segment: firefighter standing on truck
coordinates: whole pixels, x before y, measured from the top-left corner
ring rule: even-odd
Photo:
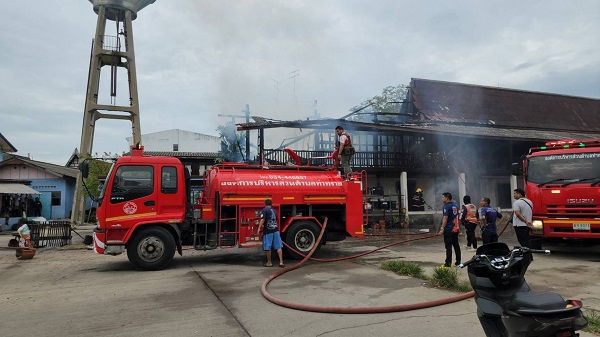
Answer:
[[[343,127],[337,126],[335,129],[336,133],[338,136],[338,140],[336,148],[337,150],[337,158],[340,162],[343,169],[344,179],[348,179],[349,175],[353,172],[350,166],[350,161],[352,156],[354,155],[355,151],[348,133],[344,131]]]

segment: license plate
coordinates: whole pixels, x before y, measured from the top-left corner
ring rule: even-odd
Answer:
[[[590,224],[588,223],[576,223],[574,224],[573,225],[573,229],[576,230],[584,230],[589,231],[590,229]]]

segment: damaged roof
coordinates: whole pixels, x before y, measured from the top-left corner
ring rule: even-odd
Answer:
[[[422,121],[504,126],[512,128],[527,128],[563,131],[590,132],[600,132],[600,100],[596,99],[493,87],[413,78],[410,85],[409,98]]]
[[[302,128],[320,130],[333,130],[337,124],[350,131],[395,132],[446,134],[468,137],[540,141],[574,139],[587,139],[600,137],[600,100],[596,99],[491,87],[412,78],[409,93],[409,118],[398,118],[397,122],[388,120],[371,123],[360,122],[344,119],[329,119],[285,121],[256,116],[252,116],[254,122],[237,124],[239,130],[246,130],[276,128]]]
[[[444,134],[465,137],[487,138],[511,140],[535,141],[542,140],[546,141],[553,140],[580,139],[580,140],[600,137],[600,134],[591,132],[578,132],[564,131],[536,129],[515,129],[506,127],[483,125],[466,125],[435,122],[407,123],[370,123],[333,119],[286,121],[277,121],[260,118],[259,122],[238,124],[238,130],[249,130],[261,128],[295,128],[321,130],[328,130],[332,131],[336,125],[342,125],[345,130],[352,131],[379,132],[400,132],[434,134]]]

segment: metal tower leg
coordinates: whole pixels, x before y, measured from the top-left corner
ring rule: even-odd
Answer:
[[[104,6],[97,6],[98,18],[96,32],[92,50],[85,105],[80,147],[80,161],[91,155],[96,121],[103,118],[129,120],[132,124],[133,144],[141,143],[141,134],[139,112],[139,106],[132,23],[132,15],[136,15],[130,10]],[[107,66],[126,68],[128,74],[129,96],[129,106],[106,105],[98,103],[100,75],[102,67]],[[82,188],[82,178],[80,172],[77,178],[71,217],[73,227],[84,222],[84,209],[85,199]],[[123,30],[119,35],[124,35],[125,43],[125,51],[121,51],[120,38],[105,35],[106,22],[108,19],[117,21],[117,27],[122,19]],[[100,111],[119,112],[126,112],[122,115],[106,113]],[[115,62],[116,57],[119,61]]]

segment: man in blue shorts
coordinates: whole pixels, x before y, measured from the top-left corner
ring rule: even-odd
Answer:
[[[279,267],[283,268],[285,266],[283,262],[282,251],[283,246],[278,227],[276,211],[272,207],[272,199],[265,199],[265,207],[261,212],[261,218],[258,227],[258,232],[260,233],[264,225],[263,238],[263,249],[266,254],[267,262],[262,265],[266,267],[272,267],[273,265],[271,259],[271,249],[276,249],[279,259]]]

